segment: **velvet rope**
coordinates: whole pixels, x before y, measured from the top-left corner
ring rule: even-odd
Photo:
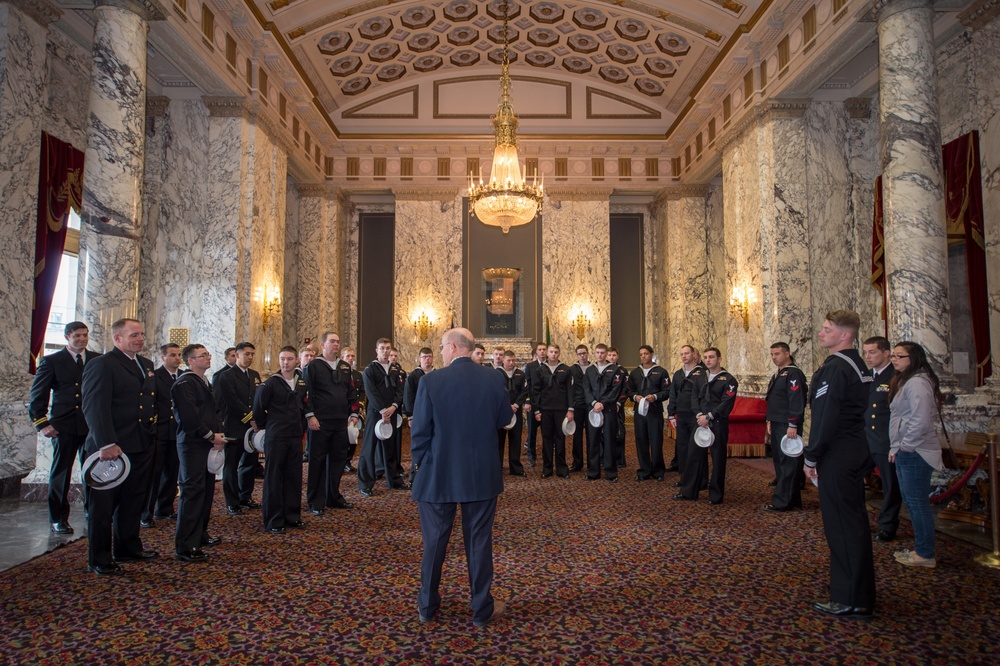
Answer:
[[[955,483],[944,492],[930,497],[930,503],[935,504],[940,503],[956,494],[968,481],[977,470],[985,459],[985,452],[980,452],[974,460],[966,472],[959,481]]]

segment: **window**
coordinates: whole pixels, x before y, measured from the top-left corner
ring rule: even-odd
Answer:
[[[65,324],[76,320],[78,259],[80,236],[80,218],[76,211],[70,209],[65,249],[60,264],[59,275],[54,294],[45,334],[43,354],[62,349],[66,343],[63,331]]]

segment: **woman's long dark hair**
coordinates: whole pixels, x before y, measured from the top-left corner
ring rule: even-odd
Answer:
[[[910,364],[905,370],[895,373],[890,383],[888,399],[890,403],[905,383],[918,373],[922,371],[926,373],[931,381],[936,402],[939,410],[945,399],[939,388],[940,384],[938,377],[929,363],[925,350],[920,344],[910,341],[900,341],[893,346],[904,348],[909,356]]]

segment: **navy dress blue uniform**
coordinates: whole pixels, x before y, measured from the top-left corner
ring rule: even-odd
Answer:
[[[896,472],[895,463],[889,461],[889,421],[890,415],[888,397],[889,385],[895,373],[894,366],[890,363],[877,374],[872,370],[873,381],[869,385],[869,394],[864,421],[870,454],[880,474],[883,490],[883,501],[878,517],[878,531],[891,538],[895,537],[899,524],[899,514],[902,503]]]
[[[36,430],[40,431],[51,424],[59,434],[52,438],[53,455],[49,478],[48,499],[50,523],[64,523],[68,521],[70,510],[68,498],[74,460],[78,456],[82,466],[88,428],[82,409],[81,385],[85,365],[100,355],[85,349],[78,360],[67,348],[43,357],[37,368],[30,390],[29,413]],[[86,489],[84,485],[84,500],[86,509]]]
[[[615,444],[615,450],[617,465],[619,469],[624,469],[626,465],[625,444],[626,431],[625,424],[625,405],[629,397],[626,390],[629,376],[628,370],[619,364],[618,373],[622,388],[619,398],[616,402],[617,422],[617,426]]]
[[[692,368],[690,372],[686,372],[683,366],[674,373],[671,383],[667,409],[667,417],[676,419],[675,440],[675,455],[677,470],[680,476],[679,486],[683,486],[687,473],[687,458],[696,454],[693,438],[694,430],[697,426],[696,413],[693,409],[693,393],[695,386],[702,374],[706,372],[704,365],[700,362]]]
[[[711,453],[712,467],[708,485],[709,502],[721,503],[724,499],[727,450],[729,431],[728,417],[734,407],[738,389],[738,380],[721,367],[719,373],[710,379],[706,369],[693,381],[692,398],[692,409],[696,415],[702,414],[709,417],[711,429],[714,435],[714,442],[709,449],[700,448],[693,441],[685,464],[691,471],[682,482],[681,494],[689,499],[697,499],[707,474],[709,452]]]
[[[595,428],[586,420],[589,437],[589,449],[587,479],[599,479],[602,462],[606,479],[610,481],[617,479],[618,471],[617,465],[618,459],[616,448],[619,415],[616,405],[626,387],[617,364],[608,363],[601,369],[595,363],[587,367],[583,382],[586,409],[590,410],[598,403],[602,404],[604,419],[601,427]]]
[[[866,436],[864,417],[872,378],[858,352],[854,348],[830,355],[820,366],[811,379],[811,423],[809,441],[805,451],[805,464],[816,468],[821,510],[825,533],[830,551],[830,601],[859,609],[874,609],[876,593],[871,533],[865,501],[864,479],[873,467]]]
[[[535,411],[529,411],[527,414],[527,435],[525,445],[529,466],[534,466],[537,458],[537,437],[541,423],[534,418]],[[532,405],[532,401],[531,388],[540,365],[537,359],[535,359],[526,364],[523,369],[526,379],[526,384],[528,388],[528,395],[525,401],[525,405]],[[532,410],[536,409],[532,406]]]
[[[306,418],[314,417],[319,421],[320,429],[316,431],[310,430],[309,445],[309,465],[307,475],[307,503],[315,512],[327,507],[338,507],[348,505],[340,490],[340,482],[351,451],[347,431],[348,419],[360,409],[350,365],[340,359],[332,364],[322,357],[318,357],[307,365],[302,374],[308,393],[308,403]]]
[[[265,473],[262,512],[265,529],[275,529],[298,523],[301,519],[302,469],[300,448],[305,425],[306,398],[307,394],[305,382],[297,372],[293,377],[294,388],[279,374],[274,374],[267,379],[255,395],[253,412],[255,421],[260,429],[266,430],[264,443],[265,453]]]
[[[777,510],[801,508],[801,487],[804,482],[801,456],[788,456],[781,449],[780,442],[786,435],[789,428],[794,428],[801,437],[808,391],[807,381],[802,371],[792,364],[775,372],[769,382],[765,399],[767,403],[766,419],[770,422],[770,443],[776,476],[776,482],[770,505]]]
[[[663,452],[664,404],[669,398],[671,384],[668,372],[664,368],[654,364],[648,371],[640,366],[632,370],[628,377],[627,392],[635,402],[634,423],[638,468],[636,476],[637,480],[645,480],[651,478],[662,481],[666,472]],[[651,394],[655,396],[655,400],[648,404],[647,414],[643,416],[638,413],[638,405],[641,399]]]
[[[207,471],[208,456],[213,447],[212,441],[215,434],[223,431],[223,422],[218,410],[213,388],[206,380],[192,372],[179,375],[170,390],[175,420],[178,425],[176,433],[179,465],[178,482],[180,493],[178,504],[178,517],[175,532],[175,550],[177,554],[197,551],[206,543],[215,489],[215,476]]]
[[[490,591],[493,576],[492,533],[498,495],[503,489],[501,461],[497,451],[495,432],[510,420],[510,403],[501,377],[495,370],[477,365],[469,357],[456,357],[449,366],[427,374],[419,384],[414,408],[418,416],[411,429],[411,450],[416,470],[411,497],[418,503],[423,544],[420,591],[418,601],[420,615],[431,618],[440,606],[439,587],[442,567],[458,504],[462,505],[462,529],[471,590],[471,605],[475,622],[487,621],[494,611],[494,601]]]
[[[85,364],[82,385],[82,409],[89,427],[84,454],[90,455],[105,447],[116,444],[130,460],[131,468],[129,476],[115,488],[91,492],[88,496],[88,533],[89,549],[88,562],[91,567],[111,566],[114,557],[138,557],[143,551],[140,535],[140,520],[148,488],[156,426],[155,381],[152,361],[138,354],[134,359],[115,348]]]
[[[176,379],[165,367],[161,366],[154,371],[156,391],[157,429],[147,503],[142,516],[143,522],[158,518],[166,518],[174,513],[173,508],[178,490],[179,461],[177,447],[177,427],[172,405],[171,388]],[[177,375],[183,372],[178,368]]]
[[[541,363],[529,388],[534,415],[540,414],[541,429],[543,441],[543,461],[542,478],[551,477],[554,468],[557,475],[562,478],[568,478],[569,470],[565,458],[565,436],[562,430],[562,421],[575,402],[575,389],[569,369],[565,364],[560,363],[553,369],[546,363]]]
[[[514,427],[510,429],[502,428],[498,430],[498,448],[502,462],[504,455],[504,449],[508,448],[508,472],[512,475],[524,476],[524,470],[520,457],[521,441],[523,429],[522,409],[527,397],[526,377],[522,370],[515,368],[509,377],[505,369],[499,367],[498,372],[503,380],[508,397],[509,404],[517,407],[517,411],[512,410],[511,416],[517,418]]]
[[[574,399],[571,404],[574,408],[574,420],[577,428],[572,436],[572,465],[570,469],[574,472],[582,470],[590,458],[594,440],[591,435],[587,418],[590,407],[585,395],[584,388],[586,372],[592,365],[583,366],[578,362],[568,367],[572,377],[574,389]]]
[[[376,360],[367,366],[363,374],[365,392],[367,400],[366,426],[358,466],[358,489],[369,493],[376,482],[376,449],[383,451],[386,483],[389,488],[402,488],[408,485],[400,472],[396,455],[395,439],[398,428],[396,414],[389,420],[393,430],[392,434],[387,440],[379,440],[375,434],[375,425],[382,420],[381,411],[395,404],[397,411],[402,407],[404,382],[397,366],[390,365],[388,371]]]
[[[222,372],[215,383],[215,395],[218,407],[223,419],[225,436],[233,439],[227,444],[225,452],[225,465],[223,473],[223,490],[227,507],[234,510],[242,505],[251,505],[259,456],[257,452],[247,452],[244,446],[245,433],[252,428],[254,394],[261,383],[261,376],[253,369],[244,370],[236,365]]]

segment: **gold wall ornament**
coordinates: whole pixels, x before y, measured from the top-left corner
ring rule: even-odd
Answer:
[[[422,311],[419,317],[415,318],[413,324],[414,330],[418,335],[422,341],[426,341],[429,336],[430,329],[433,324],[432,320],[427,315],[425,311]]]
[[[581,341],[585,339],[587,331],[589,330],[591,324],[590,320],[582,309],[578,313],[575,319],[571,322],[575,330],[577,337]]]
[[[734,285],[730,303],[731,313],[734,318],[742,319],[743,328],[745,332],[749,330],[749,316],[750,306],[758,301],[752,286],[746,285]]]
[[[270,318],[277,314],[280,310],[281,304],[280,291],[277,286],[269,288],[266,284],[262,287],[258,287],[255,293],[254,301],[260,304],[261,308],[262,325],[265,332],[268,328]]]

